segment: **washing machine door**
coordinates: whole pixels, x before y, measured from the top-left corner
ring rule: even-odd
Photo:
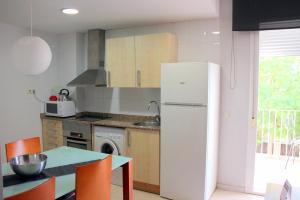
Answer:
[[[100,149],[101,153],[103,153],[115,155],[120,155],[119,152],[118,148],[112,140],[108,139],[104,139],[101,145],[100,144]]]

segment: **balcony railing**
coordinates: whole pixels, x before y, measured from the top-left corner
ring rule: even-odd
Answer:
[[[290,156],[291,152],[292,144],[296,139],[300,139],[300,110],[289,110],[267,109],[262,109],[258,111],[257,132],[257,153],[267,154],[271,156],[282,157]],[[295,143],[294,150],[294,156],[298,159],[300,154],[299,151],[299,145]]]

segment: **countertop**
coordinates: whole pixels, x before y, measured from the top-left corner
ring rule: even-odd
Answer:
[[[143,127],[134,125],[135,122],[142,121],[152,120],[155,118],[151,116],[126,115],[121,114],[101,113],[93,113],[97,115],[101,115],[109,117],[110,118],[102,120],[92,122],[79,120],[75,117],[71,117],[63,118],[46,116],[43,112],[40,115],[41,119],[50,119],[62,121],[68,120],[69,121],[75,121],[81,123],[90,124],[94,126],[105,126],[109,127],[128,128],[142,129],[149,130],[155,130],[159,131],[161,127]],[[76,115],[82,115],[89,112],[81,112],[83,113],[79,113]]]

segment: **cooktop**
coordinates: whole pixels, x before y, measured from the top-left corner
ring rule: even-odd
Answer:
[[[111,117],[103,116],[99,116],[87,115],[84,115],[76,117],[76,119],[82,121],[86,121],[93,122],[103,120],[108,119]]]

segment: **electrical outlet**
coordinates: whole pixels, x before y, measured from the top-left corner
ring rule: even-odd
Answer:
[[[34,95],[35,93],[35,89],[28,89],[27,92],[28,95]]]

